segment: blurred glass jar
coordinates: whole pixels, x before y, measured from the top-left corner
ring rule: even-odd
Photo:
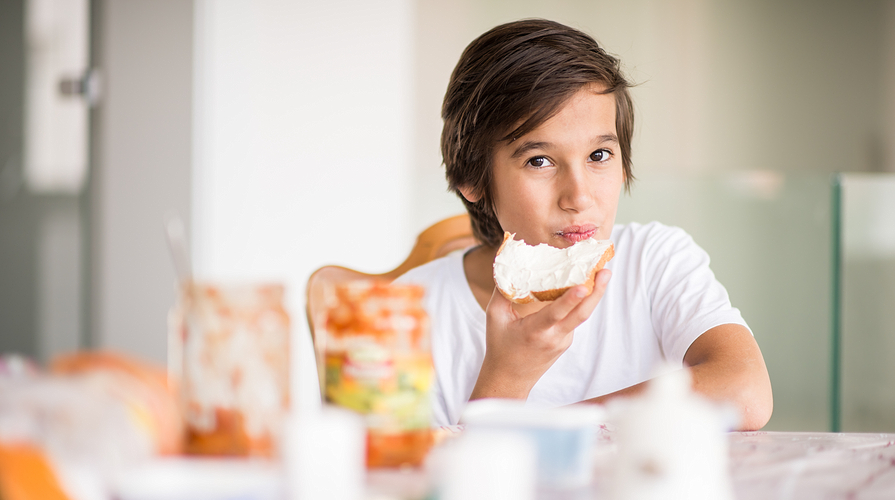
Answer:
[[[432,443],[429,394],[433,373],[428,317],[422,306],[423,288],[411,285],[391,285],[368,281],[359,281],[335,286],[327,317],[325,347],[325,397],[331,403],[359,412],[365,416],[368,431],[367,442],[367,466],[372,467],[392,467],[421,464]]]
[[[180,400],[186,424],[185,450],[187,454],[228,456],[275,456],[289,402],[289,385],[290,321],[283,305],[284,286],[271,284],[253,285],[220,285],[189,283],[182,288],[178,304],[172,309],[169,321],[169,368],[180,386]]]

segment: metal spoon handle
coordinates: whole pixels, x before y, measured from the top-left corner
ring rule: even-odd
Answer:
[[[187,247],[185,229],[182,219],[176,214],[170,214],[166,219],[165,227],[168,246],[176,273],[180,282],[185,283],[192,280],[192,272],[190,259]]]

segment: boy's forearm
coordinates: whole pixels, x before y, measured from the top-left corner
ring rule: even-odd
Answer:
[[[693,344],[685,357],[685,363],[690,366],[694,390],[712,400],[734,405],[741,415],[740,430],[758,430],[766,424],[772,413],[773,403],[770,382],[762,356],[750,333],[741,325],[721,325],[705,333]],[[591,399],[585,402],[601,404],[615,398],[639,394],[646,388],[648,381],[606,395]]]
[[[612,393],[583,401],[583,403],[600,404],[604,404],[615,398],[635,396],[642,393],[648,385],[649,381],[643,382]]]
[[[695,341],[688,351],[684,362],[692,367],[694,390],[713,400],[732,404],[739,411],[741,418],[739,430],[757,430],[763,427],[771,417],[773,406],[772,392],[768,373],[760,349],[749,331],[741,325],[730,324],[716,327],[708,331]]]
[[[534,384],[517,377],[507,377],[498,370],[490,370],[486,361],[483,365],[478,378],[469,399],[470,401],[479,399],[492,398],[515,399],[526,400]]]

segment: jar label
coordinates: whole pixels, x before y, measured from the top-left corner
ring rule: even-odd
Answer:
[[[432,361],[429,353],[406,353],[394,354],[376,345],[364,345],[338,352],[326,352],[326,397],[331,402],[366,415],[368,427],[391,432],[428,427],[430,423],[429,392],[432,376]]]

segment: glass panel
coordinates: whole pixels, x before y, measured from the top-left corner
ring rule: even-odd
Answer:
[[[733,305],[741,310],[761,348],[770,374],[774,392],[774,414],[766,430],[825,431],[830,430],[831,344],[830,330],[831,306],[831,208],[830,181],[827,175],[795,175],[757,170],[720,175],[641,176],[629,196],[623,196],[617,219],[620,223],[632,221],[645,222],[656,220],[685,229],[711,255],[713,271],[729,292]]]
[[[841,309],[842,431],[895,432],[895,328],[895,174],[863,174],[845,174],[841,175],[842,203]]]

